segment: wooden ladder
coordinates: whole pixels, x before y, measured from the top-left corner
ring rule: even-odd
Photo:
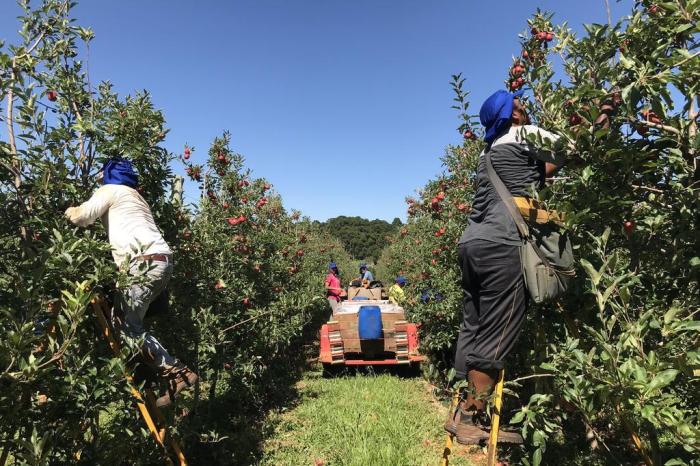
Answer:
[[[342,364],[345,362],[344,351],[344,346],[340,329],[340,322],[332,320],[327,323],[328,327],[328,331],[331,353],[331,364]]]
[[[410,364],[409,343],[407,329],[408,321],[396,321],[394,325],[396,348],[396,359],[399,364]]]
[[[156,398],[152,388],[146,388],[143,395],[136,387],[133,376],[129,371],[125,369],[125,374],[131,393],[135,400],[140,415],[164,456],[167,465],[175,466],[174,458],[179,466],[187,466],[187,461],[179,441],[173,435],[168,433],[168,428],[163,415],[156,405]],[[107,319],[109,315],[109,307],[103,298],[95,297],[91,303],[101,330],[102,335],[107,341],[115,356],[120,356],[120,345],[112,331]]]

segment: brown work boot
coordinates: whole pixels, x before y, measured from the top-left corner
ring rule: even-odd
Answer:
[[[456,424],[456,438],[457,442],[463,445],[477,445],[489,438],[488,426],[484,425],[484,413],[481,411],[467,411],[467,412],[459,410],[460,412],[460,418]]]
[[[466,406],[464,400],[459,402],[457,407],[449,410],[446,421],[444,425],[444,430],[453,435],[456,435],[457,429],[457,424],[460,422],[461,412],[465,411]]]
[[[171,366],[163,370],[160,376],[165,379],[167,386],[165,393],[160,396],[156,401],[156,407],[165,407],[171,404],[177,397],[180,392],[186,388],[194,385],[198,379],[198,375],[183,365],[179,365],[175,366]]]
[[[517,444],[521,444],[524,442],[523,438],[520,433],[512,430],[507,430],[499,429],[498,434],[498,442],[505,443]]]

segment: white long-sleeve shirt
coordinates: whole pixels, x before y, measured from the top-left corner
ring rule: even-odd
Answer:
[[[113,258],[120,267],[128,254],[132,257],[149,254],[173,254],[155,223],[150,207],[140,194],[134,189],[124,185],[108,184],[98,188],[90,199],[78,207],[70,210],[69,218],[73,223],[84,227],[94,222],[97,218],[101,218],[107,230],[112,250]]]

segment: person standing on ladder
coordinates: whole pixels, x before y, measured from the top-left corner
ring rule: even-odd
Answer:
[[[505,358],[514,347],[526,314],[528,296],[522,274],[519,248],[522,242],[515,224],[488,178],[483,152],[477,168],[477,186],[468,225],[459,242],[459,262],[462,274],[461,283],[464,294],[463,321],[460,327],[455,356],[456,379],[468,381],[467,393],[461,397],[458,405],[446,421],[445,430],[454,435],[460,444],[477,444],[489,438],[489,427],[485,419],[485,399],[492,391]],[[485,129],[485,141],[495,170],[513,196],[528,196],[532,187],[538,189],[544,186],[545,176],[551,176],[561,165],[561,160],[554,153],[535,146],[526,139],[525,135],[536,135],[537,141],[548,141],[558,147],[559,136],[532,125],[521,99],[522,91],[511,93],[499,90],[486,99],[480,110],[480,120]],[[522,443],[523,439],[517,432],[499,430],[498,441],[512,443]]]
[[[150,305],[166,288],[173,271],[172,252],[155,223],[150,207],[137,190],[138,177],[129,161],[119,158],[107,160],[101,172],[103,185],[97,189],[90,199],[78,207],[69,207],[64,214],[73,223],[84,228],[100,217],[107,230],[114,260],[119,268],[128,270],[129,275],[135,277],[134,283],[125,288],[117,288],[114,303],[116,314],[124,317],[121,326],[122,338],[132,346],[141,342],[140,353],[147,365],[153,368],[167,383],[167,389],[157,400],[157,407],[168,406],[184,388],[194,385],[198,376],[170,354],[154,337],[145,331],[143,319]]]

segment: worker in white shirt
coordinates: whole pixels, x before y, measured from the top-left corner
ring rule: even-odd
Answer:
[[[69,207],[64,214],[74,224],[85,227],[93,223],[96,219],[101,218],[107,230],[114,260],[118,267],[128,269],[130,275],[140,277],[133,285],[117,290],[115,297],[115,312],[123,316],[122,337],[129,344],[141,342],[140,352],[146,363],[157,371],[167,384],[167,388],[157,401],[158,406],[168,406],[184,388],[194,385],[199,376],[169,354],[157,340],[144,330],[143,319],[150,305],[165,289],[172,275],[172,252],[155,223],[149,205],[137,191],[138,177],[129,161],[122,159],[111,159],[105,163],[102,172],[103,186],[99,187],[88,201],[77,207]]]

